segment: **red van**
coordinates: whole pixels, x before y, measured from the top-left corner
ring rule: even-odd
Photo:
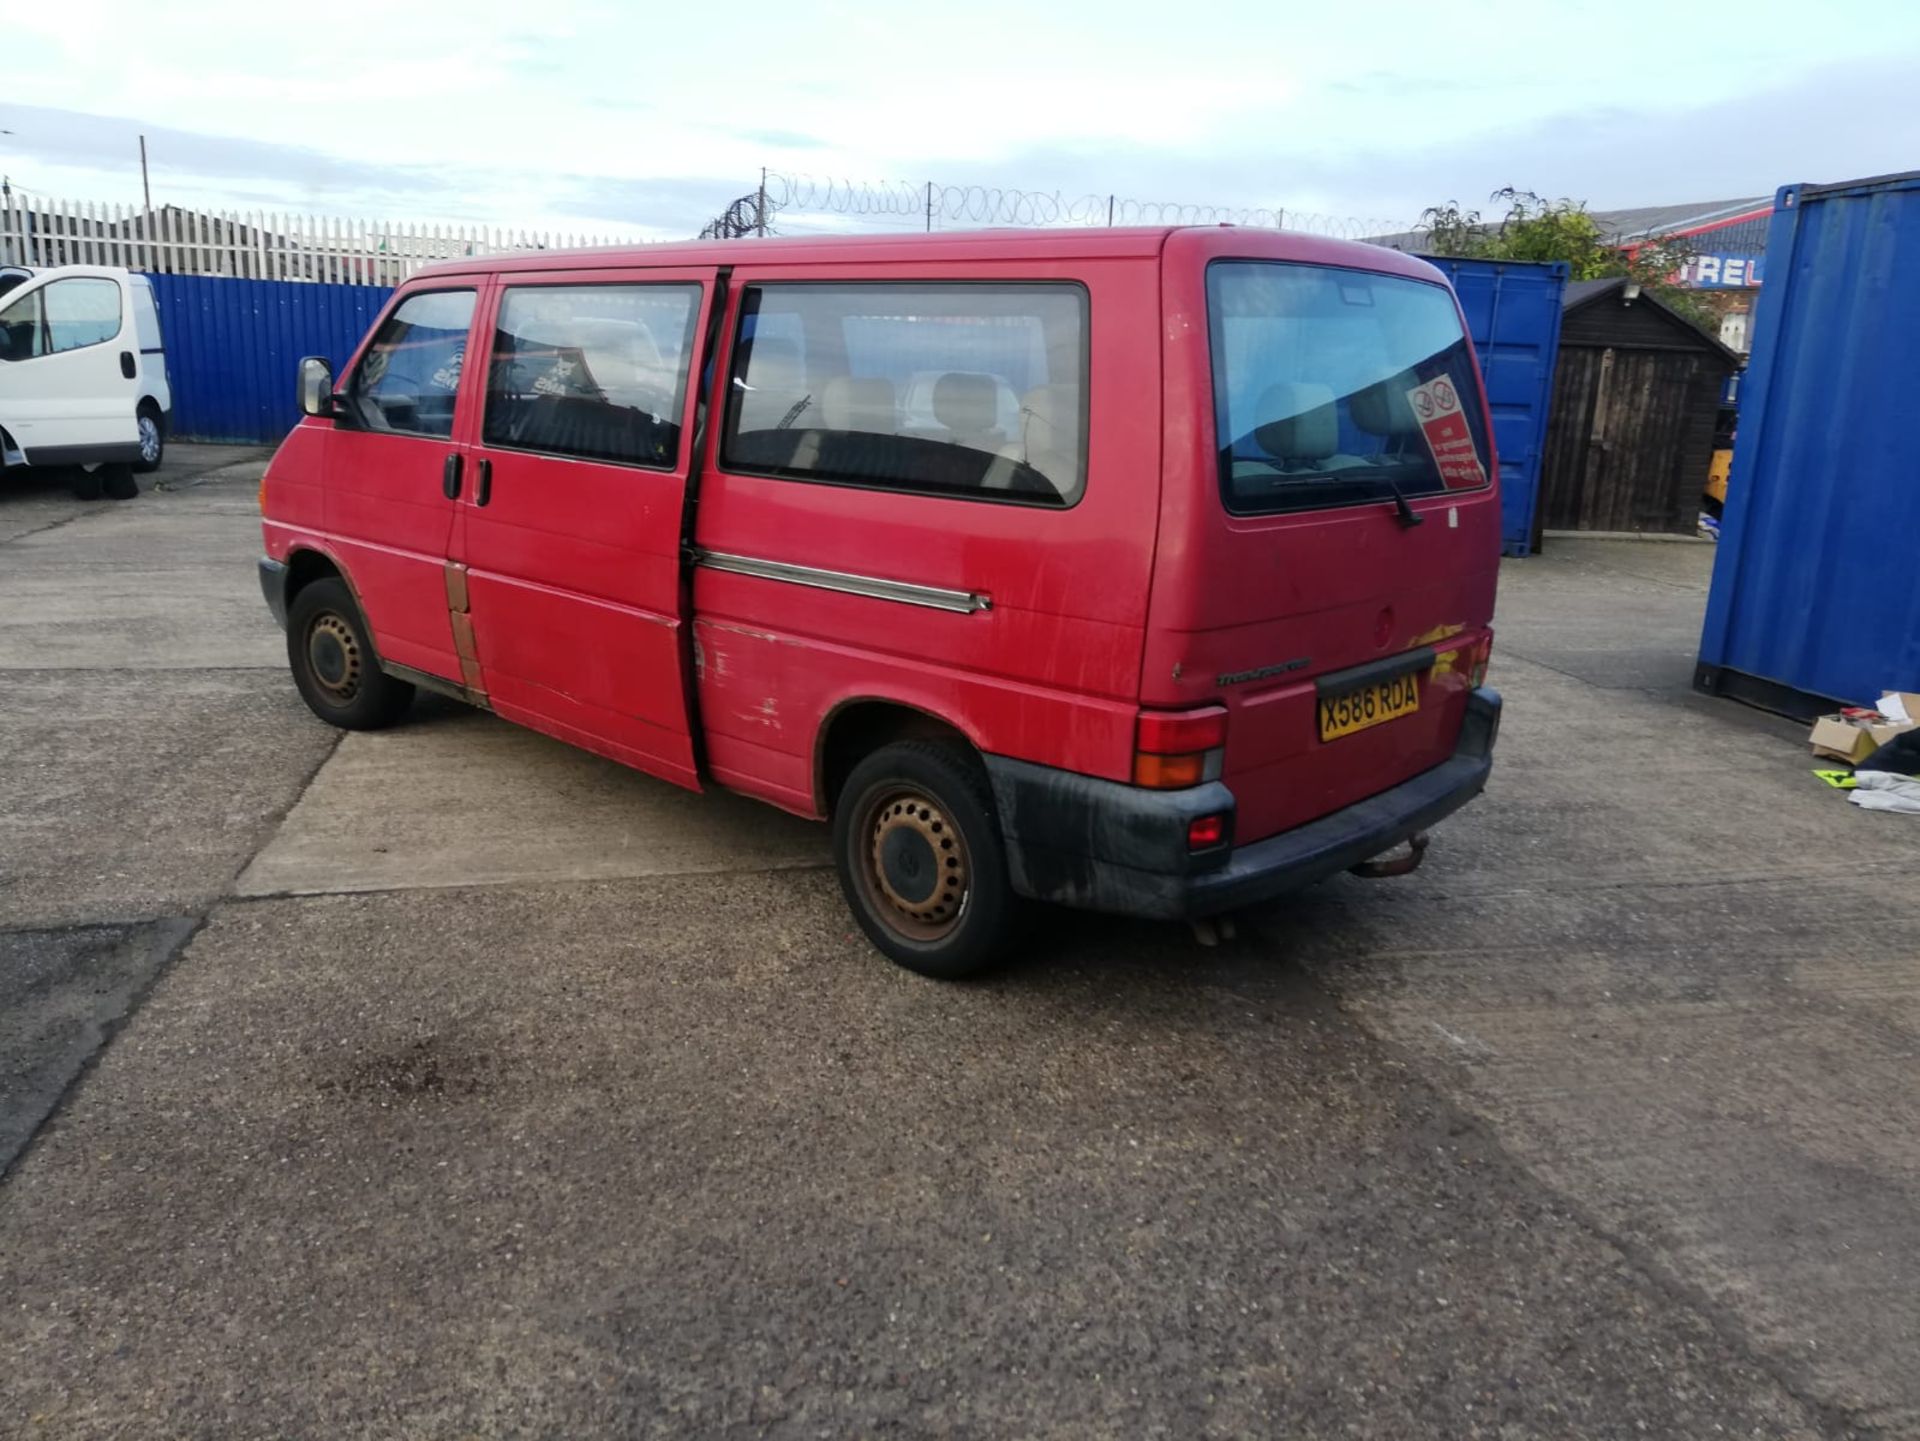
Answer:
[[[265,596],[285,627],[294,682],[319,717],[350,729],[393,724],[418,686],[447,694],[691,789],[718,784],[831,823],[839,874],[851,909],[880,951],[930,976],[966,974],[1006,948],[1022,897],[1144,917],[1205,917],[1267,899],[1347,868],[1402,871],[1420,858],[1426,828],[1483,790],[1501,706],[1485,685],[1500,539],[1490,421],[1457,304],[1440,272],[1415,258],[1364,245],[1223,226],[693,243],[451,262],[402,286],[336,384],[326,360],[302,362],[300,423],[274,458],[263,489]]]

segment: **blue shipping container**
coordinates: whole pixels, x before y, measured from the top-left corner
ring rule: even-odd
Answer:
[[[1912,420],[1920,359],[1920,172],[1832,185],[1785,186],[1777,196],[1755,324],[1756,342],[1741,394],[1741,416],[1696,674],[1697,687],[1802,717],[1844,703],[1872,703],[1885,689],[1920,690],[1920,495]]]
[[[1562,294],[1569,274],[1566,263],[1509,262],[1425,256],[1448,275],[1459,298],[1480,363],[1491,411],[1502,493],[1503,554],[1522,557],[1531,551],[1562,316]]]
[[[320,354],[343,366],[392,292],[386,287],[157,274],[150,275],[161,320],[174,406],[173,434],[181,440],[277,444],[299,419],[296,385],[299,359]]]

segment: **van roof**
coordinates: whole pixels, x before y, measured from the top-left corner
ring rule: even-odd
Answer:
[[[706,240],[540,251],[452,260],[421,268],[412,279],[460,274],[647,266],[714,266],[752,263],[819,263],[913,259],[935,262],[1023,258],[1047,259],[1119,258],[1157,255],[1174,235],[1205,237],[1206,251],[1243,250],[1257,256],[1394,271],[1427,270],[1423,263],[1409,267],[1399,253],[1361,242],[1337,240],[1274,229],[1222,225],[1205,227],[1023,228],[907,234],[875,234]]]
[[[53,266],[0,265],[0,273],[37,280],[49,277],[68,278],[131,278],[144,283],[145,277],[126,268],[92,263],[72,263]]]

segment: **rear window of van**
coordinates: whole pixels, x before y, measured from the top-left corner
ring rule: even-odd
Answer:
[[[1207,289],[1220,480],[1225,504],[1235,514],[1260,514],[1363,503],[1483,487],[1488,483],[1488,449],[1478,378],[1452,295],[1441,285],[1361,271],[1286,262],[1220,261],[1208,266]]]

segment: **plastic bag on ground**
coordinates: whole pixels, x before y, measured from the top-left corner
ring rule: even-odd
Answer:
[[[1848,794],[1851,802],[1865,809],[1920,814],[1920,780],[1886,771],[1870,771],[1863,768],[1855,773],[1856,788]]]

